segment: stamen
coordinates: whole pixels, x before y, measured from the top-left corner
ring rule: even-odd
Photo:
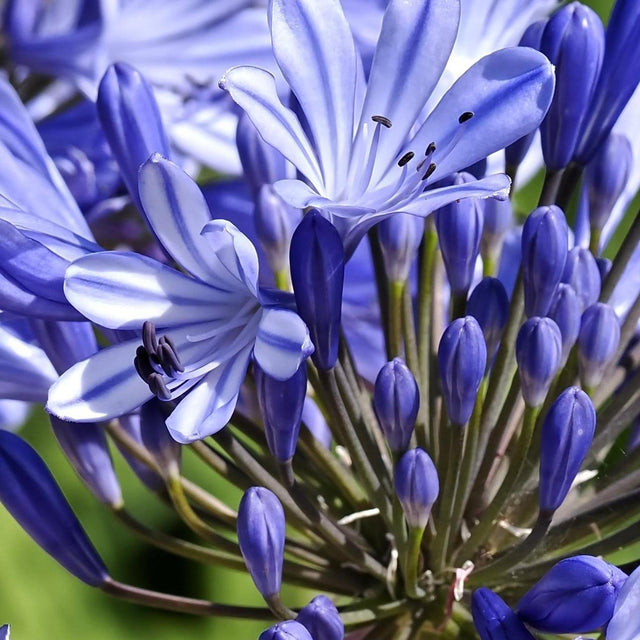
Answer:
[[[431,163],[427,169],[427,170],[421,179],[423,181],[429,178],[435,171],[437,166],[435,163]]]
[[[391,128],[392,127],[392,123],[390,119],[384,116],[380,115],[374,115],[371,119],[375,122],[380,124],[387,128]]]
[[[145,349],[149,355],[155,355],[157,348],[157,341],[155,327],[153,323],[149,321],[145,321],[142,328],[142,342]]]
[[[425,156],[429,156],[433,154],[435,152],[436,148],[436,144],[433,140],[427,147],[425,151]]]
[[[158,399],[165,401],[171,401],[171,393],[165,383],[163,379],[161,374],[155,372],[149,376],[148,384],[150,389],[152,393],[158,397]]]
[[[149,377],[155,372],[150,361],[149,355],[145,347],[139,346],[136,351],[136,355],[134,358],[134,366],[138,374],[143,381],[147,382]]]
[[[399,167],[402,167],[408,163],[415,156],[414,152],[410,151],[409,151],[403,155],[397,163]]]
[[[158,358],[163,369],[168,376],[172,376],[176,372],[183,372],[184,368],[174,348],[167,342],[163,342],[163,338],[161,338],[159,343],[158,352]]]
[[[474,117],[474,113],[471,111],[466,111],[459,116],[458,121],[461,124],[465,123],[473,117]]]

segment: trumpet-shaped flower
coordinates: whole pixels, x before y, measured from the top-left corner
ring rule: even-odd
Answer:
[[[545,56],[526,48],[505,49],[491,54],[471,67],[450,89],[423,123],[419,115],[443,72],[455,40],[460,14],[460,0],[390,0],[386,11],[368,82],[364,78],[361,62],[351,32],[338,0],[319,3],[309,0],[271,0],[269,9],[274,55],[304,115],[301,120],[279,100],[273,75],[262,69],[244,66],[230,69],[219,83],[245,111],[268,143],[279,149],[307,180],[282,180],[274,186],[284,200],[299,208],[313,206],[321,209],[339,230],[349,254],[369,227],[396,211],[424,216],[447,203],[465,197],[507,196],[510,180],[501,175],[461,185],[430,189],[438,180],[483,158],[536,128],[549,106],[554,84],[552,68]]]
[[[176,441],[189,442],[222,429],[231,417],[252,352],[265,372],[278,379],[289,379],[297,370],[302,360],[313,350],[306,326],[293,311],[264,302],[257,288],[258,262],[254,246],[229,221],[213,220],[199,188],[176,165],[155,154],[141,169],[139,187],[141,203],[157,237],[186,274],[159,262],[132,252],[97,252],[73,263],[66,273],[65,292],[71,303],[93,322],[112,329],[142,330],[142,342],[139,336],[111,347],[73,366],[52,386],[47,409],[63,419],[83,422],[107,419],[127,413],[155,395],[164,400],[175,400],[189,391],[166,422]],[[156,340],[154,325],[166,335]]]

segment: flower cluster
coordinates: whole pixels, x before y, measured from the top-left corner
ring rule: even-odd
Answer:
[[[553,0],[173,0],[169,2],[73,3],[9,0],[4,8],[6,78],[0,78],[0,427],[0,501],[35,542],[76,578],[117,598],[182,613],[265,620],[261,640],[417,639],[527,640],[594,633],[607,640],[638,640],[640,497],[640,214],[629,207],[640,185],[640,3],[616,0],[606,30],[596,12],[578,1],[561,7]],[[200,600],[146,589],[114,580],[39,454],[16,433],[31,403],[44,403],[59,445],[82,482],[134,536],[173,555],[249,573],[266,606]],[[111,457],[110,440],[149,492],[169,503],[194,536],[189,541],[154,529],[127,507]],[[193,481],[181,463],[185,453],[244,493],[238,504],[228,504]],[[511,184],[528,181],[537,169],[543,176],[535,204],[525,211]],[[304,607],[283,596],[283,583],[317,593]]]

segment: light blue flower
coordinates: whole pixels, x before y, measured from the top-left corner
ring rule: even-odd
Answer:
[[[189,275],[133,252],[102,252],[84,257],[68,267],[64,288],[69,301],[93,322],[111,329],[140,330],[146,321],[153,323],[172,343],[171,350],[180,362],[169,370],[156,366],[156,390],[166,399],[184,396],[166,423],[173,437],[182,443],[195,440],[220,430],[231,418],[252,353],[266,373],[278,379],[290,378],[313,349],[306,326],[294,312],[280,306],[271,306],[257,287],[258,261],[254,245],[228,221],[212,219],[198,186],[174,164],[156,154],[141,168],[139,185],[140,199],[153,230],[169,254]],[[82,422],[108,419],[129,412],[155,395],[135,370],[134,358],[142,340],[137,337],[104,350],[70,368],[51,388],[47,410],[64,419]]]
[[[260,68],[243,66],[230,69],[219,83],[248,114],[265,140],[292,162],[308,181],[287,180],[276,183],[276,190],[286,201],[299,208],[313,206],[323,210],[339,230],[349,254],[367,229],[391,213],[400,211],[423,216],[449,202],[464,197],[507,196],[510,181],[502,174],[463,185],[425,190],[440,179],[483,158],[536,128],[547,110],[553,90],[553,71],[545,56],[524,47],[499,51],[479,61],[456,82],[423,123],[417,118],[443,72],[456,37],[460,11],[460,0],[391,0],[387,9],[367,84],[351,31],[338,0],[317,3],[312,0],[271,0],[269,7],[274,55],[303,112],[306,127],[279,99],[273,75]]]

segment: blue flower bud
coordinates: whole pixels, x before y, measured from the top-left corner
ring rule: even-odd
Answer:
[[[570,284],[576,293],[581,313],[589,306],[597,302],[600,295],[601,287],[601,276],[595,259],[592,253],[587,249],[580,247],[574,247],[568,253],[562,278],[562,282]]]
[[[600,257],[596,259],[596,263],[598,267],[601,279],[602,283],[607,276],[612,267],[612,261],[607,258]]]
[[[9,640],[10,636],[10,627],[7,623],[1,627],[0,628],[0,640]]]
[[[607,627],[607,640],[637,640],[640,636],[640,616],[638,616],[638,604],[640,601],[640,567],[637,567],[630,575],[620,590],[615,604],[614,613]]]
[[[116,508],[122,506],[122,494],[112,461],[104,429],[101,425],[94,423],[78,423],[66,422],[52,415],[50,419],[53,431],[63,451],[76,472],[98,499],[105,504]]]
[[[299,210],[295,209],[283,201],[277,194],[271,185],[263,185],[257,195],[254,213],[254,222],[259,241],[266,254],[269,265],[274,272],[288,270],[288,261],[290,242],[293,231],[301,216]]]
[[[414,429],[420,403],[419,391],[417,383],[413,375],[401,358],[395,358],[390,362],[386,363],[381,369],[376,379],[375,384],[373,402],[378,419],[390,447],[392,451],[401,452],[406,451]]]
[[[541,631],[553,633],[580,633],[594,631],[607,624],[613,613],[617,595],[627,577],[621,570],[599,558],[585,555],[579,555],[561,561],[552,567],[521,599],[516,610],[520,619]]]
[[[600,383],[607,367],[617,350],[620,340],[620,324],[613,308],[605,303],[596,303],[587,308],[582,315],[580,330],[577,343],[580,378],[585,387],[592,388]]]
[[[471,283],[480,246],[483,224],[483,203],[480,199],[468,198],[452,203],[436,211],[434,218],[443,259],[448,279],[453,293],[457,294],[466,292]],[[459,185],[475,180],[470,174],[458,173],[454,180],[454,185]]]
[[[291,241],[290,258],[291,275],[298,312],[309,329],[312,342],[315,348],[312,358],[315,365],[323,371],[333,368],[337,360],[340,328],[345,256],[341,238],[335,227],[316,210],[312,210],[304,216],[294,233]]]
[[[166,425],[161,403],[155,398],[141,405],[139,422],[141,442],[157,461],[162,469],[169,475],[179,472],[182,446],[172,438]]]
[[[623,191],[629,178],[633,163],[633,154],[630,142],[625,136],[612,132],[598,150],[593,158],[585,168],[584,177],[584,184],[587,190],[589,207],[589,220],[592,229],[602,230],[616,202]]]
[[[248,570],[259,592],[267,599],[278,594],[281,588],[283,559],[285,539],[285,518],[283,508],[277,497],[268,489],[261,487],[253,487],[245,492],[239,506],[237,521],[237,532],[239,545]]]
[[[563,169],[572,159],[578,143],[582,124],[587,114],[602,62],[604,49],[604,30],[601,20],[594,11],[578,2],[574,2],[558,10],[549,20],[542,35],[540,49],[555,66],[556,90],[549,110],[540,128],[543,154],[546,166],[553,170]]]
[[[531,145],[535,136],[537,129],[509,145],[505,150],[505,161],[507,167],[516,167],[520,165]],[[527,27],[519,43],[519,46],[528,47],[539,50],[543,32],[549,19],[543,19],[533,23]]]
[[[497,198],[487,198],[483,203],[484,222],[481,243],[481,251],[483,256],[488,256],[496,260],[499,255],[504,236],[513,223],[513,217],[512,208],[510,200],[501,200]]]
[[[27,443],[15,434],[0,430],[0,500],[15,519],[34,540],[40,546],[70,573],[90,586],[100,586],[108,577],[108,572],[43,460]]]
[[[170,157],[170,150],[163,126],[158,106],[150,86],[140,72],[126,63],[115,63],[108,68],[100,83],[97,99],[98,115],[111,150],[120,168],[124,181],[131,196],[135,202],[139,203],[138,186],[138,168],[154,153],[159,153],[165,157]]]
[[[497,350],[509,314],[509,300],[505,288],[497,278],[485,277],[474,289],[467,303],[467,313],[476,319],[483,332],[487,348],[487,358],[489,362]]]
[[[432,506],[438,497],[439,489],[439,482],[436,468],[428,454],[421,447],[407,451],[401,458],[395,468],[394,476],[395,490],[404,512],[406,521],[410,528],[424,529],[428,521]]]
[[[292,459],[295,453],[301,423],[301,419],[307,386],[306,367],[299,367],[298,371],[290,378],[283,381],[277,380],[267,374],[255,363],[254,367],[256,391],[263,418],[266,440],[272,454],[278,462],[286,462]]]
[[[344,625],[337,609],[333,603],[327,596],[320,595],[313,598],[310,603],[301,609],[296,619],[296,621],[304,626],[314,640],[343,640],[344,636]]]
[[[571,285],[564,283],[560,283],[557,288],[552,300],[548,315],[557,325],[561,333],[562,345],[562,354],[560,366],[563,366],[567,361],[570,352],[578,337],[581,319],[581,311],[576,292]]]
[[[589,396],[577,387],[570,387],[562,392],[550,408],[543,423],[541,434],[539,505],[541,511],[555,511],[564,501],[588,451],[594,435],[596,422],[596,413]]]
[[[408,278],[411,267],[416,257],[419,246],[423,236],[424,222],[422,218],[408,214],[397,213],[384,220],[378,225],[379,237],[387,275],[391,282],[405,282]]]
[[[259,637],[259,640],[315,640],[303,625],[296,621],[288,620],[277,624],[262,632]]]
[[[525,301],[525,310],[527,317],[547,315],[557,284],[561,281],[568,252],[568,230],[563,212],[556,205],[537,208],[529,215],[524,223],[522,235],[522,272]]]
[[[537,407],[541,405],[559,368],[562,354],[562,339],[560,331],[556,323],[549,318],[533,317],[526,321],[519,331],[516,342],[516,355],[521,385],[522,395],[526,404],[531,407]]]
[[[456,425],[464,425],[471,417],[481,381],[484,374],[487,360],[487,350],[484,335],[476,319],[470,315],[455,320],[446,328],[440,341],[438,351],[438,363],[444,398],[450,421]]]
[[[302,416],[302,421],[306,427],[311,433],[315,439],[319,441],[325,448],[329,448],[331,444],[332,436],[330,429],[323,414],[314,401],[310,396],[306,396],[303,407]]]
[[[471,611],[474,623],[481,640],[534,640],[533,636],[529,633],[517,616],[499,596],[489,589],[483,587],[475,590],[472,595],[471,604]]]

